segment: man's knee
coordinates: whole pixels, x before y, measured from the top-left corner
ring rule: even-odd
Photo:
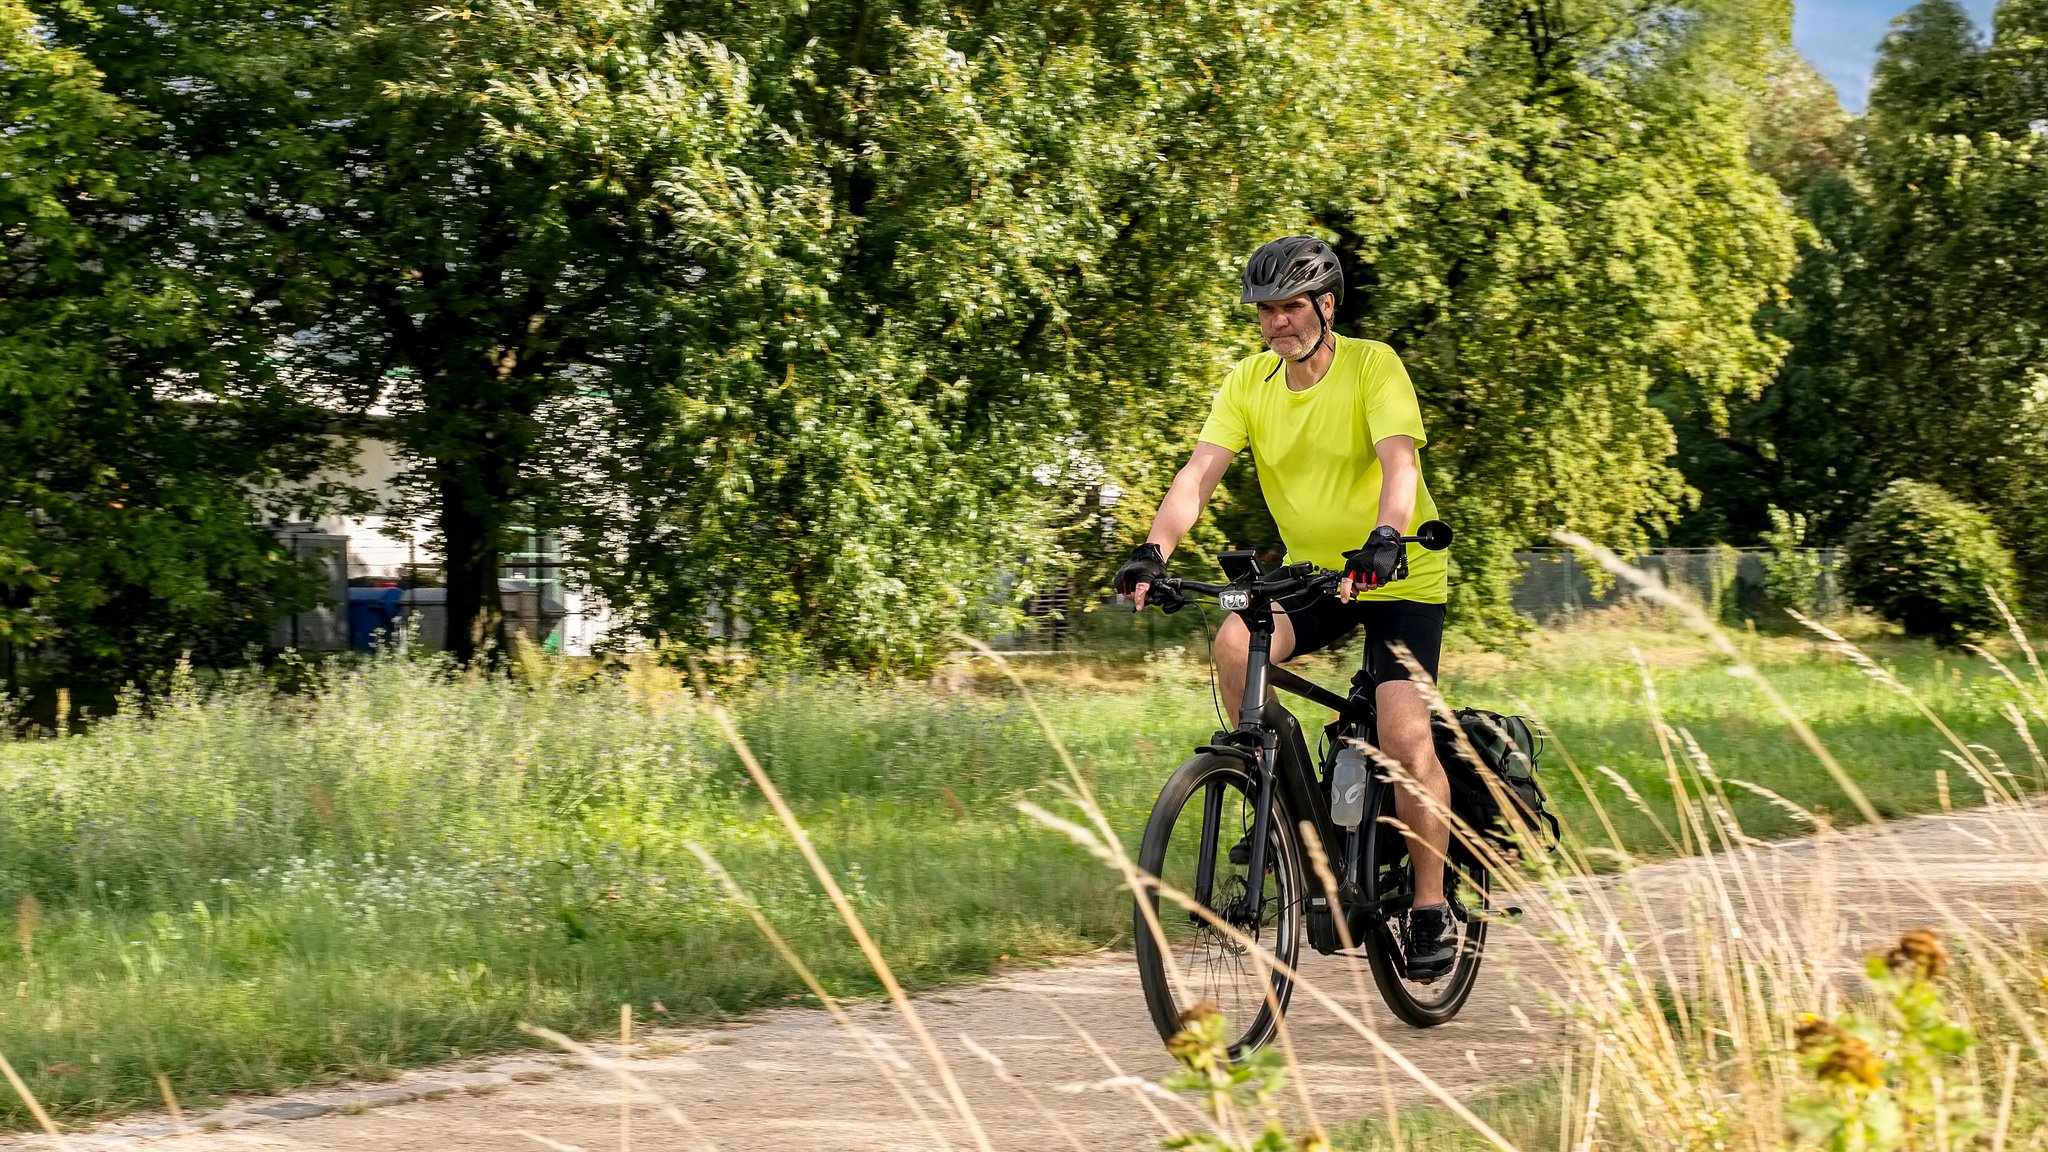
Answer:
[[[1249,646],[1248,629],[1235,617],[1231,617],[1219,627],[1214,640],[1214,657],[1220,667],[1229,668],[1240,668],[1245,664]]]
[[[1434,785],[1446,779],[1436,754],[1429,709],[1419,690],[1413,684],[1397,681],[1381,685],[1378,695],[1382,749],[1404,765],[1422,783]]]
[[[1420,740],[1410,736],[1388,743],[1383,750],[1399,762],[1418,782],[1435,790],[1445,785],[1447,781],[1444,770],[1436,754],[1433,742],[1427,737],[1425,729],[1425,735]]]

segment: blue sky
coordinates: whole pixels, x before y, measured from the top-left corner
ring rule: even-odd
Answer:
[[[1795,0],[1794,41],[1799,50],[1834,84],[1845,107],[1860,113],[1866,102],[1869,77],[1880,44],[1893,18],[1911,6],[1911,0]],[[1979,24],[1980,33],[1987,34],[1996,0],[1962,0]]]

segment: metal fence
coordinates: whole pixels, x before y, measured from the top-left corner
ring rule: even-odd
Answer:
[[[1736,624],[1745,619],[1779,621],[1785,620],[1768,587],[1765,549],[1716,548],[1661,548],[1634,558],[1632,563],[1704,606],[1711,616]],[[1583,613],[1605,609],[1635,598],[1632,586],[1609,576],[1568,549],[1517,552],[1520,570],[1510,595],[1515,611],[1541,624],[1562,624]],[[1065,585],[1036,594],[1022,605],[1024,619],[1016,631],[992,638],[999,649],[1060,650],[1070,642],[1071,610],[1080,602]],[[1837,552],[1832,549],[1801,549],[1797,555],[1810,562],[1813,583],[1807,598],[1811,616],[1829,617],[1847,609],[1836,576]]]
[[[1720,547],[1657,549],[1634,559],[1635,565],[1662,580],[1664,584],[1698,601],[1715,617],[1760,619],[1775,609],[1766,588],[1765,550]],[[1557,622],[1587,611],[1613,606],[1634,596],[1632,587],[1611,577],[1570,550],[1544,550],[1516,553],[1523,568],[1512,593],[1514,610],[1541,623]],[[1817,616],[1835,615],[1845,607],[1836,577],[1836,552],[1832,549],[1808,549],[1799,554],[1813,562],[1812,610]]]

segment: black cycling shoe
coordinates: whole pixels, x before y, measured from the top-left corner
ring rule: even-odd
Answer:
[[[1407,978],[1416,981],[1432,980],[1450,971],[1456,960],[1458,944],[1457,925],[1448,902],[1431,906],[1411,909],[1407,915],[1405,947]]]

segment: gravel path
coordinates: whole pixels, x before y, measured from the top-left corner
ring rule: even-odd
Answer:
[[[995,1147],[1005,1151],[1056,1147],[1156,1149],[1163,1126],[1133,1091],[1110,1082],[1120,1075],[1156,1078],[1171,1066],[1147,1017],[1130,955],[1112,952],[920,998],[918,1008]],[[724,1028],[653,1031],[626,1064],[655,1094],[635,1096],[631,1147],[649,1149],[907,1150],[974,1146],[951,1119],[924,1125],[858,1042],[820,1010],[787,1010]],[[139,1118],[68,1138],[75,1150],[162,1147],[182,1152],[261,1148],[329,1152],[495,1152],[544,1148],[621,1149],[621,1087],[612,1074],[544,1053],[412,1074],[393,1084],[246,1102],[174,1128],[167,1117]],[[1890,943],[1901,928],[1932,922],[1907,886],[1908,873],[2002,934],[2020,918],[2048,918],[2048,809],[2037,807],[1917,818],[1890,826],[1916,866],[1902,869],[1865,833],[1839,837],[1824,855],[1808,840],[1751,848],[1775,897],[1809,910],[1831,900],[1837,914],[1809,926],[1856,952]],[[1521,928],[1495,932],[1478,988],[1458,1021],[1433,1031],[1409,1030],[1371,1003],[1388,1039],[1430,1076],[1464,1096],[1540,1073],[1561,1053],[1565,1033],[1545,1005],[1543,951],[1529,935],[1544,918],[1532,912]],[[1313,1102],[1324,1123],[1378,1111],[1388,1084],[1402,1100],[1414,1100],[1419,1089],[1397,1070],[1382,1071],[1365,1042],[1299,994],[1290,1020],[1298,1058],[1313,1078]],[[1718,869],[1737,889],[1735,860],[1658,863],[1626,874],[1657,902],[1698,898],[1700,878]],[[852,1015],[923,1077],[930,1066],[887,1006],[864,1006]],[[1304,973],[1356,1010],[1344,958],[1309,957]],[[928,1116],[944,1116],[935,1086],[912,1089]],[[23,1138],[1,1147],[53,1147],[48,1138]],[[687,1130],[654,1103],[657,1096],[687,1120]],[[1154,1101],[1170,1118],[1178,1105]]]

